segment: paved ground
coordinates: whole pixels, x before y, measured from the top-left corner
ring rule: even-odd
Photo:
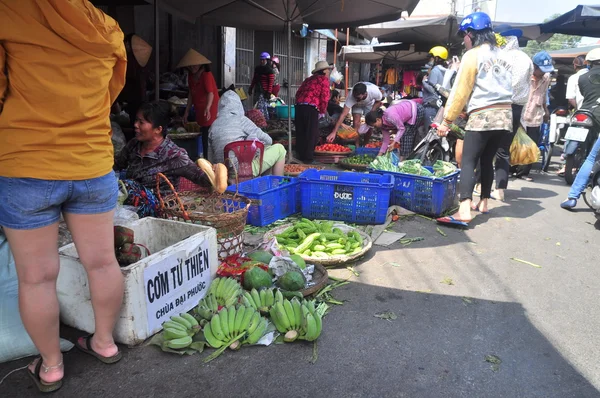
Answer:
[[[205,354],[186,357],[167,355],[153,346],[126,350],[124,360],[114,366],[104,365],[76,351],[65,355],[67,370],[65,385],[56,397],[104,397],[108,396],[159,397],[191,396],[220,397],[248,396],[280,397],[600,397],[600,349],[597,342],[600,319],[598,265],[598,229],[593,216],[582,204],[577,212],[569,213],[557,207],[568,191],[560,178],[535,174],[536,182],[511,181],[506,203],[495,203],[490,215],[479,215],[469,231],[442,228],[448,236],[437,233],[435,224],[419,217],[398,222],[393,229],[426,239],[406,247],[398,244],[388,249],[379,248],[355,268],[361,275],[351,277],[352,283],[335,291],[335,297],[346,304],[337,307],[325,318],[324,331],[318,342],[318,360],[312,365],[313,344],[298,343],[228,352],[206,366],[201,360]],[[0,397],[26,397],[38,395],[23,370],[10,376],[0,387]],[[0,365],[0,377],[27,361],[21,360]],[[375,318],[374,313],[391,310],[399,317],[392,321]],[[496,371],[484,358],[493,354],[502,360]],[[513,261],[511,256],[539,264],[541,268]],[[337,278],[351,275],[346,269],[332,271]]]

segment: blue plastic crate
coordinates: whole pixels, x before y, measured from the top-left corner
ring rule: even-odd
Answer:
[[[359,147],[355,149],[355,154],[358,155],[371,155],[375,157],[379,154],[380,148],[371,148]]]
[[[453,207],[456,202],[456,187],[460,170],[444,177],[430,177],[394,172],[375,170],[369,170],[372,172],[384,175],[392,175],[394,178],[394,187],[391,198],[390,205],[397,205],[419,214],[437,217]],[[434,170],[430,167],[426,167],[430,171]]]
[[[341,172],[326,170],[321,171],[310,169],[305,171],[299,176],[302,196],[302,213],[304,217],[314,219],[334,220],[362,224],[381,224],[385,222],[394,180],[391,175],[386,175],[346,172]]]
[[[252,200],[248,213],[247,223],[254,226],[263,226],[267,225],[296,213],[299,213],[301,209],[300,190],[299,180],[297,178],[276,176],[264,176],[239,183],[238,193]],[[236,192],[236,184],[228,187],[227,191]]]

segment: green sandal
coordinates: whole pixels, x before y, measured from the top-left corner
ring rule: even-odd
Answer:
[[[28,368],[27,371],[28,374],[32,379],[41,393],[48,393],[56,391],[62,387],[62,379],[52,383],[47,383],[42,380],[40,376],[40,373],[43,361],[42,357],[40,356],[33,372]]]

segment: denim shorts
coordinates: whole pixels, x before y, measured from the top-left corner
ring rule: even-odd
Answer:
[[[118,192],[118,183],[115,175],[112,171],[106,175],[93,179],[73,181],[67,180],[45,180],[29,178],[22,178],[0,177],[0,225],[7,228],[25,230],[44,227],[59,222],[61,212],[79,214],[99,214],[109,212],[116,207]]]

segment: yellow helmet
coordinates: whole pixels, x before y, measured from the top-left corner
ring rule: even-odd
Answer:
[[[440,58],[444,60],[448,59],[448,51],[445,47],[441,46],[435,46],[428,52],[432,55]]]

